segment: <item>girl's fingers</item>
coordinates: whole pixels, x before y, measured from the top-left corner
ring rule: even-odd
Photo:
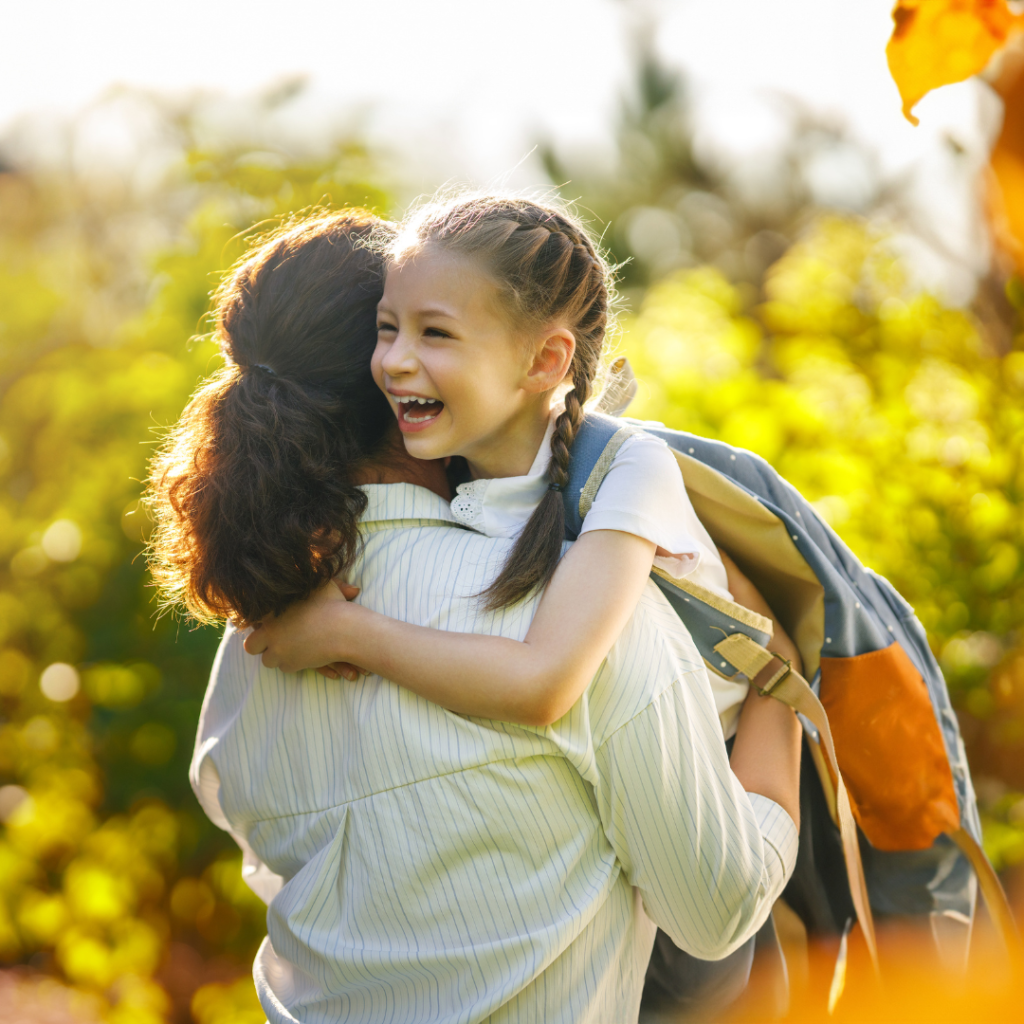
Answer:
[[[327,667],[337,673],[333,678],[337,678],[342,677],[349,681],[355,682],[361,675],[367,674],[364,669],[347,662],[336,662]]]

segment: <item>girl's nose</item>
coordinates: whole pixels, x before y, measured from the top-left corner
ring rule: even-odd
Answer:
[[[381,361],[381,367],[384,373],[390,377],[403,376],[415,373],[418,367],[414,345],[403,332],[399,332],[392,343],[388,347]]]

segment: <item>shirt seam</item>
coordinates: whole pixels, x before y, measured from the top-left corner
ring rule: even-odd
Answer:
[[[413,786],[459,775],[491,765],[528,761],[539,757],[558,757],[562,760],[567,760],[564,756],[552,754],[534,754],[523,757],[511,757],[482,762],[476,765],[468,766],[456,770],[406,782],[369,793],[353,799],[319,807],[282,814],[262,816],[254,818],[242,818],[242,822],[253,823],[270,822],[302,817],[313,814],[319,814],[364,802],[373,798]],[[212,753],[207,753],[204,757],[209,758]],[[220,787],[223,789],[223,780]]]
[[[676,686],[681,684],[685,678],[697,674],[697,668],[685,671],[671,680],[666,686],[650,699],[647,703],[628,719],[615,728],[600,744],[595,747],[595,753],[603,751],[607,744],[623,730],[648,711]]]

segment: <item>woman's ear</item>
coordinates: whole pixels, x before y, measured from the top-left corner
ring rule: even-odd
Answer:
[[[526,390],[533,393],[542,393],[558,386],[569,372],[576,347],[575,338],[570,330],[563,328],[553,328],[547,330],[542,334],[534,351],[534,356],[527,372],[524,385]]]

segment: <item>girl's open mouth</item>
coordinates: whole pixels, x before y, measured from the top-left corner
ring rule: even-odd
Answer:
[[[400,428],[404,429],[421,429],[437,418],[444,407],[444,403],[438,400],[414,395],[391,395],[398,407],[397,411]]]

